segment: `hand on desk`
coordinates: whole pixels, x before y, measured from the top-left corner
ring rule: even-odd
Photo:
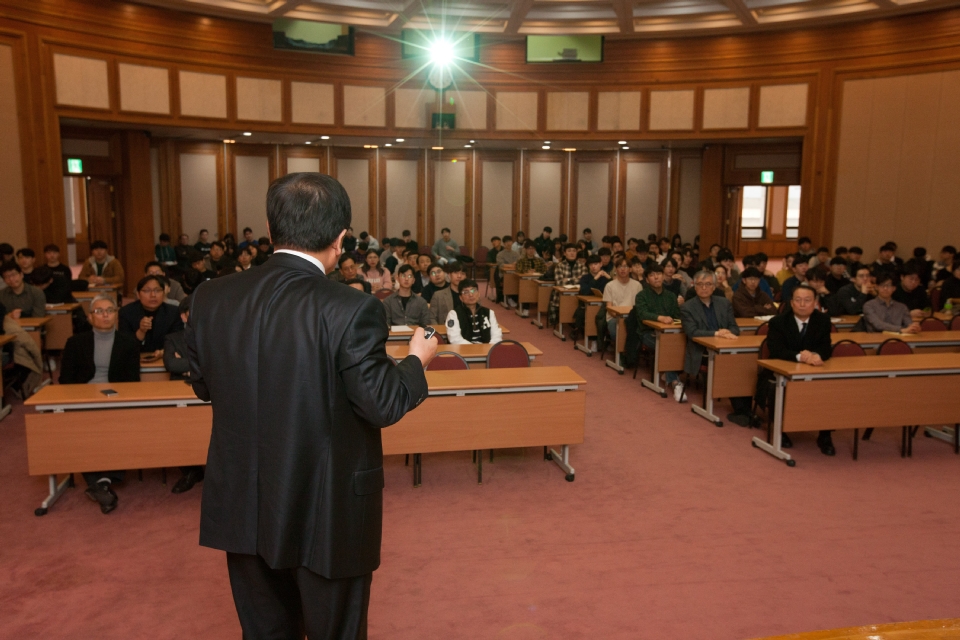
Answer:
[[[715,333],[715,337],[727,339],[735,339],[738,337],[729,330],[724,328],[719,330]]]
[[[902,333],[917,334],[921,332],[921,328],[919,322],[914,322],[902,330]]]
[[[14,309],[10,312],[9,312],[8,316],[15,320],[20,319],[22,314],[22,310],[18,308],[19,309]]]
[[[666,324],[670,324],[674,323],[674,319],[672,317],[668,316],[658,316],[657,319],[658,322]]]
[[[920,309],[915,309],[910,311],[910,316],[913,321],[918,323],[922,321],[926,318],[928,314],[924,310]]]
[[[823,361],[819,354],[806,350],[800,351],[800,362],[806,364],[814,366],[823,366]]]
[[[409,345],[408,354],[416,356],[420,360],[423,367],[427,366],[436,354],[439,341],[435,335],[428,339],[424,338],[424,329],[419,327],[415,331],[410,341]]]

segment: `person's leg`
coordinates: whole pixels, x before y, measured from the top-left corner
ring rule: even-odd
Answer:
[[[198,482],[203,480],[204,474],[204,466],[186,466],[180,467],[183,475],[175,484],[171,491],[176,494],[182,493],[190,490]]]
[[[616,341],[618,322],[616,318],[607,320],[607,326],[609,335],[608,340],[609,343],[616,344]]]
[[[245,640],[302,640],[305,631],[295,570],[272,570],[259,555],[236,554],[227,552],[227,564],[229,577],[235,604]]]
[[[106,514],[116,509],[118,502],[118,497],[111,487],[112,482],[121,482],[125,475],[125,471],[107,471],[103,472],[87,472],[82,474],[88,486],[85,493],[89,499],[99,504],[101,509],[102,513]]]
[[[361,576],[331,580],[302,567],[297,569],[296,576],[307,637],[342,640],[365,640],[367,636],[367,613],[369,604],[372,573]]]

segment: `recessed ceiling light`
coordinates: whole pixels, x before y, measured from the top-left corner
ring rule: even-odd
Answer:
[[[235,140],[229,139],[225,139],[222,141],[226,144],[231,144],[235,143]]]
[[[549,150],[550,148],[550,146],[548,145],[543,145],[541,148],[545,150]]]
[[[430,148],[433,150],[444,150],[444,147],[442,146],[434,146]]]
[[[397,137],[396,142],[401,143],[405,141],[405,139],[403,138],[398,138]]]
[[[543,145],[549,145],[550,143],[550,141],[544,141]]]
[[[470,144],[466,144],[465,143],[464,148],[471,148],[471,145]]]
[[[470,144],[475,144],[475,140],[470,140],[470,142],[469,140]]]
[[[252,132],[243,132],[242,136],[248,136],[246,137],[252,136]]]
[[[307,145],[311,145],[313,143],[310,141],[305,141],[306,146]]]
[[[387,147],[392,147],[392,143],[385,143],[384,146]]]
[[[575,152],[576,150],[576,148],[563,148],[563,151],[568,152]]]
[[[330,137],[327,135],[323,135],[319,138],[322,140],[329,140]]]
[[[624,146],[623,145],[622,150],[629,150],[630,147],[628,146]]]
[[[617,142],[619,143],[617,144],[622,145],[626,145],[628,141],[622,140]]]

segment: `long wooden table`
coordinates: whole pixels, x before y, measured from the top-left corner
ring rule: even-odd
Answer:
[[[0,367],[0,420],[2,420],[12,411],[12,405],[4,404],[3,399],[3,392],[4,388],[3,386],[2,367]],[[0,350],[5,345],[15,340],[15,336],[8,334],[0,334]]]
[[[539,279],[535,281],[537,286],[537,309],[536,318],[530,322],[535,325],[540,329],[544,328],[543,316],[548,313],[550,300],[554,285],[554,281],[545,281]]]
[[[605,365],[616,370],[621,376],[625,370],[621,363],[621,353],[624,351],[627,337],[625,322],[626,319],[632,311],[633,306],[607,306],[607,312],[617,319],[617,331],[616,344],[614,350],[614,358],[606,360]]]
[[[699,337],[692,340],[706,348],[708,356],[708,366],[702,406],[693,405],[690,410],[718,426],[723,426],[723,421],[714,412],[714,399],[751,396],[755,395],[757,379],[757,363],[760,347],[767,336],[742,335],[734,339],[711,337]],[[830,334],[833,344],[847,340],[855,341],[868,352],[876,349],[889,338],[896,338],[908,343],[915,351],[920,350],[927,353],[936,351],[953,352],[960,350],[960,331],[940,331],[909,335],[892,336],[884,333],[850,332]]]
[[[775,373],[775,407],[771,442],[754,436],[752,445],[786,462],[788,466],[795,466],[795,460],[782,449],[782,433],[821,430],[826,426],[846,429],[960,423],[960,403],[951,400],[960,382],[960,353],[925,353],[921,354],[878,356],[859,356],[830,359],[820,367],[780,360],[759,360],[758,365]],[[954,451],[960,451],[959,429],[954,428]]]
[[[402,341],[409,342],[415,331],[415,327],[413,328],[408,327],[408,330],[400,330],[394,331],[391,327],[388,337],[388,341]],[[445,324],[435,324],[431,326],[435,329],[437,334],[446,337],[447,333],[447,328]],[[504,335],[510,334],[510,330],[498,321],[501,330]]]
[[[603,303],[602,297],[594,295],[578,295],[577,300],[585,305],[585,322],[582,343],[575,343],[575,347],[579,350],[586,353],[589,358],[596,351],[589,346],[591,338],[595,339],[597,335],[596,316]]]
[[[486,361],[488,353],[493,345],[487,344],[478,344],[458,345],[444,344],[438,346],[437,353],[450,352],[455,353],[463,357],[471,368],[486,368]],[[386,348],[387,354],[399,361],[409,356],[409,345],[388,344]],[[537,356],[542,356],[543,352],[533,344],[528,342],[519,343],[525,348],[528,354],[530,363],[533,364]]]
[[[566,286],[555,286],[552,287],[552,291],[557,292],[559,296],[559,306],[557,327],[553,333],[564,342],[567,338],[563,331],[563,324],[572,324],[574,321],[574,315],[578,305],[579,286],[570,285],[571,289]]]
[[[659,385],[661,372],[682,371],[684,366],[686,338],[679,320],[672,323],[663,323],[655,321],[643,320],[644,324],[654,329],[656,341],[652,376],[652,380],[640,380],[644,386],[658,393],[663,397],[667,397],[667,391]]]
[[[830,319],[839,331],[852,331],[853,327],[859,322],[862,317],[861,315],[844,315]],[[755,333],[760,326],[769,320],[761,320],[755,317],[750,318],[737,318],[736,321],[741,331],[741,334]]]

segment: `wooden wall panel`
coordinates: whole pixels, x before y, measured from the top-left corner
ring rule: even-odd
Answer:
[[[383,87],[374,87],[346,85],[343,89],[343,121],[345,126],[383,127],[386,125],[386,94]]]
[[[227,87],[226,76],[217,74],[202,73],[180,70],[179,78],[180,114],[188,116],[195,116],[205,118],[219,118],[223,119],[227,117]]]
[[[477,246],[491,247],[489,238],[506,234],[514,235],[514,204],[516,197],[514,181],[515,165],[514,161],[481,161],[480,200],[480,210],[478,214],[482,219],[481,231]]]
[[[108,66],[106,60],[56,53],[53,57],[55,76],[57,103],[61,105],[106,109],[110,108],[110,95],[108,75]]]
[[[760,87],[759,110],[759,127],[801,127],[806,125],[807,118],[809,85],[804,83],[802,84],[788,84],[764,86]]]
[[[321,162],[319,158],[293,157],[286,158],[286,173],[307,172],[320,172],[320,166]]]
[[[597,129],[601,131],[636,131],[640,129],[641,100],[642,92],[638,91],[614,92],[601,92],[598,95]]]
[[[537,127],[538,94],[534,92],[510,92],[504,91],[496,93],[496,129],[512,131],[521,130],[535,131]]]
[[[15,248],[28,247],[23,172],[22,165],[20,120],[17,103],[17,89],[13,60],[13,48],[8,45],[0,45],[0,138],[3,142],[0,146],[0,191],[3,195],[0,199],[0,218],[3,222],[3,241],[12,244]]]
[[[679,173],[679,181],[676,202],[676,222],[671,221],[671,236],[675,233],[679,233],[683,241],[692,243],[694,239],[700,232],[701,165],[701,159],[693,157],[683,157],[677,162]]]
[[[394,91],[395,109],[395,126],[399,128],[416,128],[421,129],[429,127],[428,106],[434,104],[437,99],[437,92],[427,88],[399,88]]]
[[[526,202],[526,220],[525,231],[530,238],[537,237],[545,226],[552,227],[554,236],[562,232],[562,222],[565,204],[565,163],[533,161],[528,164],[528,188],[523,196]]]
[[[597,238],[616,232],[611,217],[613,200],[616,194],[611,192],[611,174],[614,169],[613,162],[606,162],[576,162],[576,197],[573,203],[575,220],[571,222],[571,237],[579,238],[581,230],[586,227],[591,229]]]
[[[184,152],[179,154],[180,206],[180,216],[183,233],[187,233],[193,242],[197,241],[201,229],[206,228],[212,237],[221,235],[220,228],[221,212],[223,200],[220,194],[222,189],[222,158],[214,153],[202,153]]]
[[[694,126],[694,104],[695,92],[691,90],[674,90],[672,91],[650,91],[650,102],[649,129],[653,131],[671,131],[692,130]]]
[[[374,212],[376,187],[375,183],[371,184],[371,168],[375,173],[374,160],[363,158],[337,158],[335,164],[335,177],[344,187],[351,201],[352,219],[352,225],[358,232],[363,227],[372,233],[375,223]],[[370,197],[373,190],[374,197]]]
[[[626,162],[625,167],[625,190],[624,194],[625,212],[624,241],[632,236],[644,240],[649,233],[658,233],[659,223],[661,215],[661,162]]]
[[[586,131],[588,128],[589,92],[547,92],[547,118],[546,129],[550,131]]]
[[[487,93],[483,91],[456,91],[453,95],[455,100],[457,117],[457,128],[463,130],[487,130]]]
[[[704,94],[703,117],[702,129],[747,129],[749,124],[750,87],[733,87],[727,88],[705,89]]]
[[[140,131],[125,131],[122,136],[122,176],[120,180],[120,192],[117,196],[120,214],[117,219],[118,243],[116,251],[117,257],[125,267],[125,292],[134,292],[137,284],[143,274],[143,265],[155,258],[153,248],[155,243],[151,172],[150,141],[147,135]]]
[[[244,77],[236,77],[236,107],[238,120],[280,122],[282,118],[282,89],[280,80]]]
[[[231,228],[236,237],[242,240],[242,229],[249,226],[257,238],[267,235],[266,212],[266,195],[271,179],[272,156],[236,155],[232,158],[234,174],[231,178],[233,189],[231,210],[236,217],[231,222]]]
[[[120,107],[122,111],[162,114],[170,114],[170,104],[169,69],[162,67],[119,63],[118,68]]]
[[[466,171],[467,163],[462,161],[440,160],[434,162],[434,168],[432,172],[433,182],[429,187],[432,191],[433,201],[434,233],[433,238],[439,238],[441,229],[445,227],[450,228],[452,239],[464,246],[469,246],[466,229],[470,226],[465,223],[465,217],[468,213],[467,189],[468,176]]]
[[[293,123],[316,124],[334,124],[334,85],[330,84],[293,81],[291,85],[291,119]]]
[[[422,182],[419,178],[420,164],[418,160],[396,159],[386,159],[385,164],[385,183],[386,197],[384,201],[386,206],[386,228],[381,235],[400,238],[403,230],[408,229],[412,231],[417,228],[418,216],[418,207],[421,201],[419,186]],[[458,240],[463,236],[457,236]]]

